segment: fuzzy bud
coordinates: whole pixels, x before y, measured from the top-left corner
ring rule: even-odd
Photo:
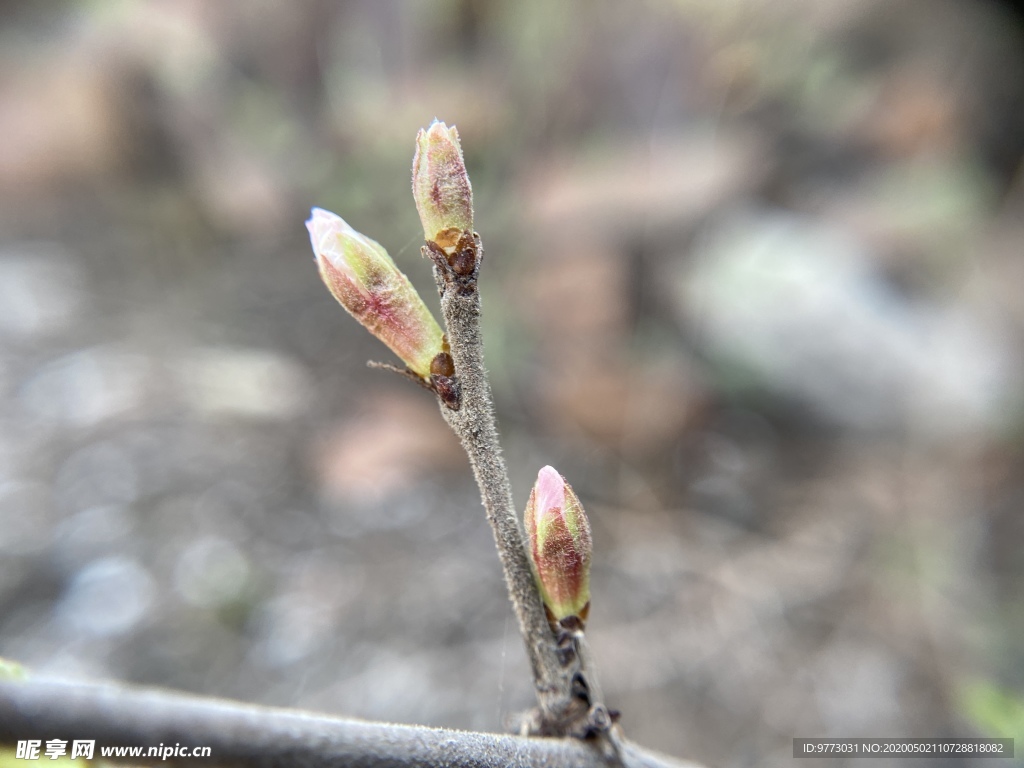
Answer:
[[[412,173],[413,193],[426,240],[435,242],[443,249],[453,249],[463,232],[473,233],[473,214],[472,191],[464,160],[457,129],[435,120],[428,129],[418,131]]]
[[[384,343],[419,377],[429,379],[431,362],[444,346],[442,330],[406,276],[400,271],[384,248],[376,242],[356,231],[337,215],[315,207],[306,224],[321,277],[332,294],[352,316]]]
[[[528,501],[524,521],[530,560],[546,606],[556,621],[572,616],[585,620],[589,609],[589,572],[592,550],[590,526],[582,506],[572,489],[560,474],[549,465],[541,469]]]

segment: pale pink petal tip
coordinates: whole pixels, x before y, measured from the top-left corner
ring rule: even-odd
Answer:
[[[309,234],[315,257],[326,256],[337,268],[340,256],[337,237],[342,234],[354,236],[358,235],[346,221],[336,214],[321,208],[315,207],[311,209],[311,216],[305,223]]]
[[[561,475],[552,466],[545,466],[539,471],[536,486],[535,506],[538,516],[544,514],[554,507],[560,509],[564,506],[565,484]]]
[[[316,226],[327,219],[337,215],[318,207],[313,207],[311,210],[311,216],[306,222],[307,228],[311,230]]]

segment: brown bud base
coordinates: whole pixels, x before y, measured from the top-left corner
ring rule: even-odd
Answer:
[[[545,612],[552,630],[556,637],[565,632],[583,632],[587,618],[589,614],[590,602],[588,601],[578,615],[571,615],[558,620],[548,607],[545,604]]]
[[[438,268],[444,279],[444,288],[453,287],[461,294],[468,294],[476,291],[482,251],[479,240],[479,235],[467,231],[445,230],[439,234],[440,241],[427,240],[422,250],[423,255],[431,259]]]
[[[430,387],[446,406],[453,410],[458,410],[460,406],[460,400],[461,388],[455,374],[455,368],[453,358],[447,349],[448,345],[445,338],[445,350],[437,354],[430,363]]]
[[[451,377],[455,374],[454,362],[449,351],[442,351],[435,356],[431,362],[430,371],[431,375],[437,375]]]
[[[461,396],[461,388],[457,378],[438,374],[431,374],[430,381],[432,382],[430,387],[444,404],[451,410],[459,410],[461,404],[460,400]]]

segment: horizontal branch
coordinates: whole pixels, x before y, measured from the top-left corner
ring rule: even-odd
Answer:
[[[267,707],[112,683],[85,683],[30,679],[0,681],[0,744],[13,745],[16,741],[31,739],[96,740],[96,758],[102,746],[154,746],[210,747],[210,758],[169,758],[166,763],[302,768],[412,766],[478,766],[482,768],[520,766],[604,768],[610,764],[592,744],[575,739],[544,739],[342,719],[295,710]],[[692,763],[683,763],[625,744],[622,761],[625,766],[700,768]],[[124,758],[125,762],[140,764],[137,758]]]

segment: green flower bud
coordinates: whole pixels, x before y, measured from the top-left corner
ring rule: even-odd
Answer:
[[[556,622],[573,615],[585,621],[589,608],[589,572],[592,550],[590,526],[582,506],[572,489],[560,474],[549,465],[541,469],[528,501],[524,521],[530,560],[545,604]]]
[[[396,266],[384,248],[373,240],[357,232],[340,217],[323,209],[313,208],[311,217],[306,224],[321,277],[332,294],[352,316],[384,343],[417,375],[428,381],[432,359],[444,349],[442,330],[408,279]]]
[[[435,242],[443,249],[453,249],[463,232],[473,233],[473,214],[472,193],[457,130],[435,120],[428,129],[418,131],[412,173],[413,193],[426,240]]]

